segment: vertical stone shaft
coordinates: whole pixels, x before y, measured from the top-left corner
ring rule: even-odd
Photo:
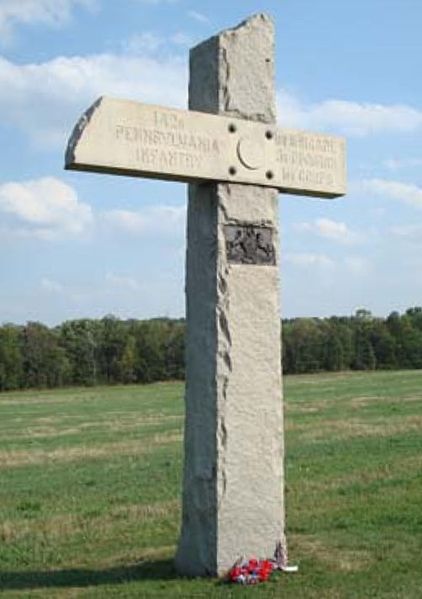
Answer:
[[[186,293],[187,297],[187,364],[185,453],[182,528],[176,560],[177,569],[185,575],[221,575],[240,555],[271,556],[279,540],[284,544],[283,427],[278,266],[227,263],[224,228],[228,224],[249,224],[272,227],[275,247],[278,251],[277,216],[277,190],[233,183],[189,185]],[[226,31],[194,48],[190,57],[189,105],[191,109],[272,123],[275,119],[273,24],[266,15],[256,15],[235,29]]]

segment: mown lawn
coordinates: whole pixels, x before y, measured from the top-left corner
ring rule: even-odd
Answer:
[[[285,378],[287,441],[287,495],[290,562],[299,564],[299,574],[277,575],[268,583],[256,588],[231,587],[212,580],[189,580],[176,577],[172,565],[179,525],[182,455],[183,385],[176,383],[154,385],[0,394],[0,589],[5,597],[220,597],[359,598],[367,597],[422,598],[422,371],[405,372],[326,374]]]

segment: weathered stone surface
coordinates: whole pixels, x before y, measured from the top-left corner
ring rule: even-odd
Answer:
[[[82,117],[77,125],[69,143],[66,155],[66,169],[87,170],[146,177],[155,177],[185,181],[208,180],[228,181],[233,180],[245,183],[258,183],[265,186],[274,185],[266,176],[266,170],[276,169],[276,144],[274,139],[266,139],[267,128],[264,124],[227,117],[144,104],[133,101],[102,97]],[[251,148],[258,154],[260,165],[251,164]]]
[[[260,187],[221,183],[189,186],[187,270],[187,366],[185,456],[182,528],[176,563],[179,572],[190,575],[222,574],[241,555],[271,556],[278,540],[285,546],[283,483],[283,426],[278,268],[273,265],[236,264],[228,263],[224,227],[237,224],[271,228],[274,247],[278,251],[276,190]],[[191,51],[190,108],[271,123],[275,120],[273,70],[273,24],[265,15],[257,15],[235,29],[224,32]]]
[[[283,191],[325,197],[336,197],[345,193],[345,144],[342,138],[302,131],[278,129],[261,122],[241,119],[238,111],[233,111],[233,117],[228,117],[143,104],[138,102],[103,97],[96,101],[81,118],[75,128],[68,145],[65,164],[67,169],[95,171],[116,174],[184,181],[222,181],[253,184],[277,188]],[[233,106],[233,99],[229,94],[226,99],[229,106]],[[221,56],[232,56],[229,51]]]

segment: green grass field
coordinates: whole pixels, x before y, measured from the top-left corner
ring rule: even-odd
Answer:
[[[285,378],[287,440],[287,498],[290,562],[299,564],[300,573],[275,575],[268,583],[252,588],[233,587],[214,580],[180,580],[173,571],[172,561],[179,529],[182,455],[183,386],[177,383],[37,392],[5,393],[0,396],[0,589],[5,597],[217,597],[362,598],[367,597],[422,598],[422,371],[401,372],[348,373],[290,377]]]

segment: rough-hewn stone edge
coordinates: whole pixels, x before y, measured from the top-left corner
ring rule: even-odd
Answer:
[[[273,64],[274,56],[274,31],[275,27],[273,18],[266,13],[257,13],[234,27],[223,31],[218,37],[219,47],[220,96],[219,101],[221,113],[239,118],[246,119],[268,123],[276,123],[276,109],[273,103],[257,111],[251,112],[246,112],[237,108],[230,106],[232,98],[231,69],[228,58],[227,51],[229,46],[238,37],[247,36],[256,26],[261,27],[260,36],[262,40],[265,36],[265,32],[264,27],[267,28],[267,35],[270,35],[272,40],[270,55],[266,59]],[[238,96],[240,91],[237,88],[234,93]],[[274,69],[272,75],[272,81],[274,85]],[[238,104],[238,100],[233,103]]]
[[[217,254],[215,231],[217,227],[217,215],[214,207],[215,185],[190,185],[189,190],[187,267],[186,279],[187,301],[187,320],[186,355],[187,381],[185,393],[186,412],[185,417],[185,453],[183,479],[182,528],[175,560],[176,569],[181,574],[191,576],[208,576],[216,574],[217,476],[216,460],[217,456],[217,419],[215,398],[217,394],[216,356],[217,352],[217,325],[215,315],[217,300],[216,282]]]
[[[268,123],[275,123],[276,119],[275,107],[271,106],[269,110],[258,111],[251,113],[246,113],[240,110],[229,107],[231,95],[231,72],[227,54],[227,45],[237,36],[247,35],[255,25],[263,24],[268,28],[268,32],[274,40],[274,21],[271,16],[265,13],[258,13],[243,21],[239,25],[225,30],[193,47],[190,51],[189,104],[189,109],[215,114],[219,114]],[[269,56],[268,60],[273,61],[273,56]],[[271,49],[273,54],[274,42]],[[195,67],[200,63],[200,68]],[[201,85],[197,82],[201,79]]]
[[[65,155],[65,170],[71,170],[74,168],[74,164],[76,160],[76,148],[95,112],[99,109],[101,104],[104,100],[104,96],[101,96],[87,109],[79,119],[74,128],[67,144]]]

